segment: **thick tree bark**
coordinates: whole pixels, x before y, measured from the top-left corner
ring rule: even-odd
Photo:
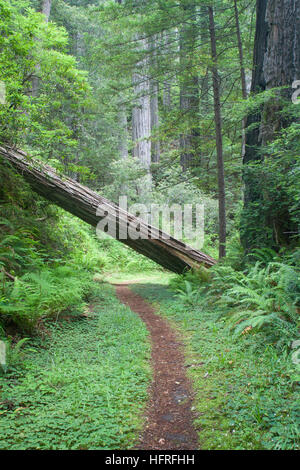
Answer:
[[[284,214],[278,212],[278,217],[273,215],[272,219],[261,211],[264,203],[263,183],[249,164],[263,162],[263,147],[274,139],[282,129],[286,128],[291,122],[282,111],[282,99],[291,100],[292,88],[293,81],[300,78],[300,0],[257,0],[257,15],[251,93],[254,94],[277,87],[285,87],[287,88],[278,92],[277,97],[269,99],[261,108],[247,117],[246,146],[244,160],[244,181],[245,185],[244,208],[242,216],[242,241],[247,250],[257,246],[261,237],[256,236],[259,230],[263,233],[273,233],[274,248],[280,239],[283,244],[289,244],[289,236],[283,232],[289,232],[290,218],[288,211]]]
[[[271,100],[265,104],[261,132],[262,146],[273,140],[277,132],[291,124],[291,120],[282,113],[282,105],[280,102],[280,98],[283,97],[290,101],[292,94],[292,83],[300,78],[300,0],[268,0],[266,12],[266,21],[268,28],[267,47],[264,54],[263,71],[266,90],[278,87],[287,86],[288,88],[280,92],[279,99]]]
[[[253,65],[251,88],[251,94],[256,94],[264,91],[266,86],[263,72],[264,56],[267,46],[268,26],[265,20],[266,14],[266,9],[268,0],[257,0],[257,11],[256,28],[254,48]],[[244,159],[244,164],[261,159],[256,147],[259,142],[259,127],[261,119],[261,112],[256,112],[247,116],[247,128],[249,127],[246,136],[246,149]]]
[[[218,71],[217,62],[216,33],[215,29],[214,12],[212,7],[208,7],[209,17],[209,25],[211,44],[211,51],[213,62],[212,70],[213,78],[214,106],[215,125],[216,135],[217,162],[218,174],[218,191],[219,213],[219,257],[221,258],[226,255],[226,214],[225,191],[225,178],[224,171],[223,150],[222,127],[221,111],[220,92],[220,79]]]
[[[4,161],[11,164],[24,178],[37,193],[93,226],[96,227],[104,217],[116,226],[116,238],[134,250],[153,260],[165,268],[176,273],[182,273],[186,268],[198,267],[202,264],[209,268],[217,262],[210,257],[165,234],[161,231],[147,224],[101,196],[95,192],[71,179],[59,176],[54,169],[39,162],[28,159],[25,153],[8,148],[0,147],[0,155]],[[135,239],[120,236],[119,228],[123,232],[127,228],[129,223],[137,228],[137,232],[141,238]],[[101,212],[99,215],[99,207],[101,207]]]

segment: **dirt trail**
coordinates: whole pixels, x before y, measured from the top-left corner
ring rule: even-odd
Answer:
[[[138,314],[145,323],[150,333],[152,346],[152,353],[153,381],[150,392],[150,400],[147,410],[145,429],[140,439],[137,449],[150,450],[193,450],[198,449],[198,443],[197,434],[192,424],[193,418],[191,409],[192,403],[192,391],[191,386],[187,378],[184,363],[183,346],[176,336],[175,332],[162,317],[156,315],[153,307],[141,297],[130,290],[126,284],[115,284],[117,295],[120,301],[129,306],[132,311]]]

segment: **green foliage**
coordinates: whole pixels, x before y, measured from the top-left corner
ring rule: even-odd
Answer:
[[[299,169],[297,162],[300,150],[299,141],[299,107],[294,105],[288,105],[288,115],[293,114],[294,123],[277,133],[276,138],[267,146],[261,149],[259,155],[261,159],[257,162],[250,162],[245,168],[244,173],[249,186],[247,198],[250,199],[243,211],[241,219],[241,236],[248,250],[259,247],[270,247],[278,252],[282,247],[295,248],[299,243],[299,231],[300,211],[299,196],[300,192],[299,181]]]
[[[29,340],[30,342],[30,338],[23,338],[13,345],[11,339],[9,338],[4,341],[6,348],[6,363],[3,368],[3,373],[7,373],[22,365],[24,357],[24,356],[26,354],[26,350],[24,353],[23,348],[24,344],[26,344]]]
[[[211,298],[210,304],[222,309],[223,314],[229,318],[229,323],[238,335],[251,331],[253,333],[262,329],[270,342],[276,342],[279,347],[286,346],[294,339],[299,337],[300,274],[299,264],[289,264],[277,261],[267,263],[265,267],[259,262],[254,265],[250,265],[245,273],[234,270],[230,265],[217,265],[211,269],[210,276],[204,277],[200,274],[190,273],[176,278],[169,284],[173,289],[180,292],[182,297],[186,296],[186,300],[193,298],[200,303],[202,298],[209,293]],[[258,250],[255,255],[265,260],[273,252]]]
[[[83,223],[50,205],[33,194],[21,177],[16,175],[3,165],[0,169],[0,177],[2,184],[0,196],[0,205],[3,216],[0,220],[0,269],[1,288],[0,305],[0,322],[5,327],[12,323],[22,330],[31,331],[40,324],[41,320],[49,316],[58,316],[61,312],[73,310],[82,313],[85,306],[85,301],[90,290],[93,274],[103,267],[104,263],[95,236],[90,228]],[[15,277],[14,282],[10,277]],[[9,273],[9,278],[5,273]]]
[[[17,325],[23,329],[27,330],[31,330],[36,326],[38,321],[48,316],[57,316],[62,312],[72,309],[82,313],[85,305],[83,301],[84,294],[89,290],[89,276],[82,270],[74,272],[73,266],[58,266],[51,269],[43,269],[36,273],[28,273],[20,278],[15,280],[12,286],[7,289],[5,296],[0,303],[0,312],[4,321],[12,320]]]
[[[191,305],[195,305],[199,299],[199,292],[197,289],[193,288],[193,286],[189,281],[185,280],[184,279],[184,284],[182,288],[177,288],[176,291],[176,296],[180,299],[185,303]]]
[[[263,330],[237,337],[228,327],[224,312],[224,306],[215,302],[214,293],[209,289],[201,292],[201,301],[194,305],[187,305],[183,299],[176,299],[170,290],[160,284],[137,284],[133,288],[140,295],[160,305],[160,313],[167,318],[184,333],[185,343],[186,365],[196,393],[194,404],[196,416],[195,425],[199,430],[199,440],[201,449],[216,450],[247,450],[278,449],[300,450],[299,421],[300,412],[299,403],[299,382],[297,378],[297,366],[293,363],[292,350],[285,348],[281,349],[275,348],[271,340],[267,341]],[[219,276],[226,282],[234,282],[235,273],[227,267],[219,267]]]
[[[26,0],[20,2],[0,0],[0,29],[1,33],[0,46],[1,50],[0,67],[0,79],[6,86],[6,103],[0,106],[0,141],[11,143],[15,145],[26,144],[36,153],[42,152],[43,158],[56,158],[64,162],[65,168],[68,163],[75,163],[72,155],[75,151],[80,134],[77,128],[79,121],[82,117],[82,107],[88,108],[90,90],[86,77],[86,73],[77,69],[76,59],[66,53],[68,37],[64,28],[57,26],[53,23],[46,23],[43,16],[30,8],[30,2]],[[70,123],[69,113],[73,115]]]
[[[144,256],[140,255],[130,248],[120,244],[118,241],[104,234],[98,243],[102,258],[104,260],[103,271],[109,272],[140,273],[150,271],[161,270],[163,269],[154,262]]]
[[[25,359],[22,367],[15,367],[1,379],[0,422],[0,449],[35,449],[60,450],[127,449],[134,446],[141,429],[150,376],[149,363],[150,347],[147,330],[141,320],[126,307],[118,302],[111,287],[104,285],[99,286],[95,284],[93,295],[94,310],[83,317],[74,316],[70,319],[46,322],[47,335],[43,341],[38,337],[31,339],[30,350],[25,350]]]

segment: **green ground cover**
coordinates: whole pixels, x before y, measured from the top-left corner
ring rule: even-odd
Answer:
[[[127,449],[133,446],[143,423],[142,415],[147,397],[147,389],[151,374],[149,363],[150,348],[147,330],[140,319],[116,299],[112,287],[102,284],[94,287],[93,312],[85,315],[71,314],[57,321],[50,320],[45,323],[46,332],[43,340],[41,336],[33,337],[24,347],[24,356],[19,364],[12,365],[6,375],[0,376],[0,449]]]
[[[194,305],[189,305],[177,296],[164,285],[146,283],[131,286],[134,291],[155,304],[160,313],[168,319],[182,333],[186,348],[186,361],[188,373],[192,380],[196,392],[195,405],[197,415],[196,426],[201,429],[199,436],[201,449],[300,449],[300,409],[299,388],[291,378],[292,363],[290,354],[278,351],[273,345],[266,343],[263,333],[234,337],[218,307],[211,308],[209,294]]]

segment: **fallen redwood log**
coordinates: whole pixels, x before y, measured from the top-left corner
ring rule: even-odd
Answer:
[[[0,147],[0,156],[21,174],[35,192],[91,225],[95,227],[105,218],[116,226],[116,238],[137,252],[151,259],[168,270],[181,274],[186,269],[197,268],[203,265],[207,267],[213,266],[216,262],[213,258],[197,250],[192,248],[130,214],[115,204],[104,198],[94,191],[67,177],[59,176],[53,168],[38,161],[31,159],[22,151],[6,147]],[[136,226],[141,238],[135,239],[118,236],[130,224]]]

